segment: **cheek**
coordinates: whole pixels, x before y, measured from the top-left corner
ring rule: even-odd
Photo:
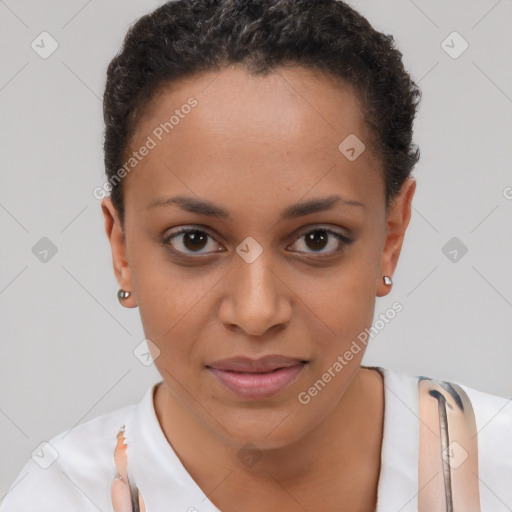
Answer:
[[[349,381],[359,367],[367,346],[361,335],[371,323],[374,307],[374,300],[370,287],[359,286],[356,290],[345,286],[339,289],[336,293],[332,292],[329,300],[317,306],[322,312],[322,323],[317,322],[319,326],[328,325],[329,331],[324,328],[316,334],[312,333],[312,338],[317,340],[312,356],[310,385],[317,388],[311,390],[311,396],[320,391],[316,405],[320,408],[325,407],[329,408],[332,400],[337,400],[342,394]]]
[[[332,358],[332,351],[341,351],[345,346],[349,346],[354,339],[371,324],[375,308],[376,290],[375,284],[379,266],[369,259],[363,256],[363,251],[359,251],[348,260],[321,279],[309,278],[308,282],[301,285],[304,293],[302,298],[307,307],[309,321],[316,325],[315,329],[323,334],[318,338],[323,340],[321,349],[326,353],[331,353]]]
[[[183,324],[189,328],[197,318],[196,312],[201,309],[201,302],[214,283],[211,275],[204,274],[204,279],[200,277],[201,271],[199,267],[182,267],[171,261],[164,248],[146,243],[142,243],[134,249],[131,263],[132,275],[132,283],[144,327],[151,331],[152,335],[158,338],[166,338],[183,329]]]
[[[132,262],[132,285],[137,298],[137,303],[145,336],[154,343],[160,352],[155,362],[157,368],[166,369],[176,375],[185,375],[190,363],[198,358],[194,354],[195,347],[194,340],[200,339],[200,334],[209,318],[205,311],[208,293],[214,284],[211,276],[200,279],[193,277],[194,269],[182,269],[163,256],[145,259],[145,255],[164,250],[159,249],[139,247]]]

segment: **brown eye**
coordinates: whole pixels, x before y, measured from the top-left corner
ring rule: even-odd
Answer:
[[[202,249],[206,244],[208,235],[203,232],[197,231],[191,231],[184,233],[183,242],[184,246],[188,249],[194,251]]]
[[[340,252],[344,246],[350,244],[351,240],[338,232],[324,228],[319,228],[305,232],[301,235],[298,240],[305,239],[301,246],[311,250],[311,252],[307,250],[300,250],[297,252],[304,252],[307,254],[330,254]],[[326,248],[329,250],[324,250]]]
[[[316,251],[322,250],[328,242],[329,236],[326,231],[316,230],[305,235],[305,242],[308,247]]]
[[[208,242],[213,239],[208,233],[203,230],[191,228],[184,228],[166,238],[163,243],[171,246],[172,250],[184,254],[203,254],[213,252],[219,252],[216,249],[203,251],[203,249],[214,246],[216,245]]]

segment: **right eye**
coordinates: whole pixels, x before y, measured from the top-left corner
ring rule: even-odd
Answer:
[[[170,249],[175,252],[185,255],[202,254],[221,252],[218,250],[200,252],[206,247],[208,247],[208,239],[213,240],[213,238],[204,230],[196,228],[180,228],[178,231],[166,237],[163,243],[170,246]]]

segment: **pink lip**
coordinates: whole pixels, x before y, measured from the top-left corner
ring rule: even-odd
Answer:
[[[234,371],[237,372],[269,372],[279,368],[283,368],[297,365],[299,363],[303,362],[301,359],[272,354],[255,359],[248,357],[240,356],[219,360],[208,364],[207,366],[214,369]]]
[[[254,359],[243,357],[237,357],[214,362],[208,365],[207,368],[217,380],[237,395],[246,399],[259,399],[268,398],[287,388],[296,378],[306,363],[299,359],[282,356],[271,355],[258,359]]]

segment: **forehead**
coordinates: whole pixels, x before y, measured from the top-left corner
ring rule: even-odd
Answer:
[[[351,86],[328,75],[300,67],[282,67],[266,75],[253,75],[240,66],[231,66],[220,71],[208,72],[162,87],[149,104],[140,118],[126,157],[146,144],[152,146],[130,174],[125,185],[126,201],[142,207],[150,202],[158,192],[190,189],[189,193],[205,196],[214,191],[221,198],[233,197],[241,188],[257,191],[264,189],[276,195],[288,192],[297,199],[316,187],[328,192],[333,186],[342,186],[345,197],[373,191],[377,201],[384,194],[380,163],[374,155],[369,133],[364,121],[363,106]],[[350,160],[339,148],[346,139],[366,148],[356,160]]]

